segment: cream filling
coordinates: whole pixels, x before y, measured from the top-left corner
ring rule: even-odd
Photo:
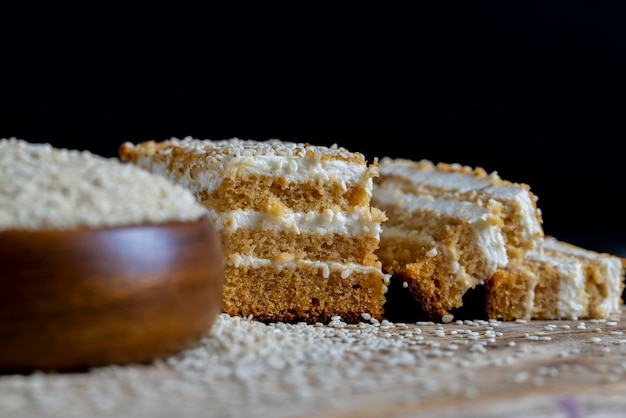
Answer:
[[[525,228],[519,232],[525,240],[531,240],[539,234],[543,235],[543,229],[536,215],[535,209],[529,192],[517,186],[504,184],[493,186],[491,178],[478,178],[464,173],[442,172],[431,169],[416,169],[413,165],[396,159],[394,162],[379,165],[379,174],[395,176],[410,181],[419,191],[428,188],[463,194],[470,194],[470,192],[480,192],[475,198],[494,199],[515,210],[520,216],[520,223]]]
[[[624,278],[624,271],[620,260],[616,258],[607,258],[602,261],[604,276],[606,280],[607,297],[599,303],[596,309],[602,315],[606,316],[619,311],[622,305],[622,285]]]
[[[585,276],[583,270],[582,265],[578,263],[559,263],[559,269],[562,273],[559,291],[559,297],[557,305],[560,317],[567,317],[575,319],[587,313],[588,303],[585,291]]]
[[[622,297],[621,283],[623,279],[623,271],[621,261],[616,257],[599,253],[572,245],[558,240],[552,237],[549,237],[544,241],[543,248],[556,254],[562,254],[563,257],[567,257],[574,262],[579,262],[589,265],[589,268],[597,269],[599,273],[598,276],[602,278],[607,291],[605,299],[596,302],[595,310],[601,315],[606,316],[620,309]]]
[[[462,202],[454,200],[440,199],[435,199],[429,196],[419,196],[403,193],[397,189],[376,188],[374,192],[375,199],[387,205],[397,205],[410,213],[417,211],[426,211],[432,213],[435,217],[442,215],[453,217],[469,225],[475,237],[476,246],[482,254],[487,266],[487,277],[491,275],[497,268],[505,266],[508,262],[504,240],[500,228],[491,221],[492,214],[485,208],[479,207],[470,202]],[[455,258],[460,264],[464,264],[460,255],[453,250],[450,254],[456,254]]]
[[[586,280],[582,263],[572,259],[565,259],[549,255],[532,252],[527,257],[547,263],[559,272],[559,292],[557,306],[557,314],[562,318],[576,319],[588,313],[588,296],[585,290],[585,284]]]
[[[360,273],[373,273],[380,274],[384,284],[388,283],[390,277],[377,268],[372,266],[366,266],[354,263],[349,263],[327,262],[312,260],[303,260],[282,262],[251,256],[244,256],[237,253],[229,255],[226,261],[226,265],[236,268],[244,266],[253,268],[257,268],[269,266],[273,266],[277,268],[296,268],[301,265],[313,267],[318,269],[321,277],[325,279],[329,278],[331,272],[341,271],[341,277],[347,279],[353,272]]]
[[[488,228],[490,223],[489,220],[493,215],[487,208],[479,207],[472,202],[449,199],[440,199],[426,195],[417,195],[403,192],[396,188],[383,186],[374,189],[374,195],[375,199],[386,204],[391,205],[398,206],[409,212],[414,212],[418,210],[431,212],[435,214],[444,215],[457,218],[471,224],[481,227]]]
[[[224,213],[219,213],[214,210],[208,211],[216,229],[232,231],[240,228],[279,231],[285,230],[298,234],[305,232],[319,234],[333,233],[352,236],[367,236],[379,239],[381,231],[380,223],[373,221],[371,213],[368,208],[357,208],[352,212],[335,212],[330,209],[321,213],[312,212],[302,213],[291,213],[277,216],[266,213],[247,210],[240,210]]]

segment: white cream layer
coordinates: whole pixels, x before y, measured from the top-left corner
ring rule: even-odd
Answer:
[[[534,237],[543,235],[543,230],[540,222],[536,214],[532,199],[533,195],[526,190],[518,186],[505,184],[494,184],[491,176],[479,178],[466,173],[450,172],[442,172],[435,169],[417,169],[414,163],[410,160],[398,159],[393,160],[385,159],[379,164],[379,171],[381,175],[395,176],[407,181],[414,185],[416,191],[432,189],[439,190],[446,193],[458,193],[474,197],[473,201],[495,199],[520,215],[519,224],[524,226],[520,232],[524,240],[530,240]]]
[[[321,213],[312,212],[304,213],[290,213],[283,216],[276,216],[266,213],[247,210],[239,210],[226,213],[218,213],[212,209],[208,211],[216,229],[232,231],[242,228],[292,232],[299,234],[303,232],[321,234],[333,233],[351,236],[366,236],[379,239],[381,231],[381,225],[377,222],[373,221],[371,213],[368,208],[355,208],[354,212],[335,212],[330,209]]]
[[[441,199],[435,199],[429,196],[419,196],[403,193],[399,189],[381,187],[374,190],[375,199],[383,204],[398,205],[404,210],[410,213],[418,211],[432,213],[434,217],[445,215],[459,220],[470,227],[476,238],[476,246],[482,254],[487,266],[489,277],[498,268],[503,267],[508,263],[508,259],[503,237],[499,227],[489,220],[491,215],[486,208],[479,207],[470,202]]]
[[[546,263],[559,272],[560,283],[559,284],[559,292],[557,306],[557,315],[563,319],[576,319],[585,315],[588,313],[588,296],[585,291],[585,277],[583,265],[575,260],[565,259],[535,252],[530,252],[527,257]]]
[[[624,272],[621,261],[618,257],[603,253],[594,252],[556,239],[552,237],[547,237],[543,244],[544,250],[554,253],[555,259],[560,254],[567,258],[573,262],[577,260],[584,265],[589,265],[589,267],[598,271],[598,277],[592,279],[600,281],[595,284],[600,284],[605,283],[606,295],[601,301],[597,301],[593,309],[600,315],[607,316],[615,312],[619,311],[622,303],[622,289],[621,284],[624,279]]]
[[[297,269],[300,265],[311,266],[320,270],[320,276],[325,279],[329,278],[331,272],[341,271],[341,277],[347,279],[353,272],[371,274],[371,273],[380,274],[384,285],[388,284],[390,279],[390,275],[382,273],[380,269],[372,266],[364,266],[360,264],[350,263],[326,262],[311,260],[303,260],[283,262],[272,261],[272,260],[250,256],[243,256],[240,254],[231,254],[226,261],[227,266],[231,266],[237,268],[244,266],[252,268],[258,268],[268,266],[272,266],[278,268],[288,268]]]

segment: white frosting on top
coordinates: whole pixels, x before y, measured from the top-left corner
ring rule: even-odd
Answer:
[[[618,265],[620,265],[619,259],[610,255],[596,252],[591,250],[576,246],[566,242],[558,240],[550,236],[545,238],[543,245],[543,249],[586,260],[591,261],[597,261],[610,259]]]
[[[365,163],[365,158],[362,153],[350,151],[335,144],[330,146],[317,145],[271,139],[263,141],[240,139],[242,138],[233,138],[221,140],[198,139],[188,136],[181,139],[173,137],[166,141],[170,145],[178,147],[188,153],[193,153],[198,156],[207,155],[220,155],[227,158],[230,156],[245,156],[256,157],[270,155],[287,157],[294,156],[303,157],[309,150],[313,153],[315,159],[321,159],[323,155],[342,158],[357,158]]]
[[[178,147],[184,152],[195,156],[194,160],[177,164],[171,154],[171,148],[161,149],[157,159],[153,156],[140,157],[135,163],[155,173],[167,176],[175,182],[196,193],[202,191],[211,192],[217,188],[224,179],[236,175],[247,176],[252,175],[269,176],[278,176],[288,183],[317,182],[338,182],[347,191],[347,184],[360,184],[371,196],[373,185],[372,178],[378,174],[378,166],[367,164],[362,154],[349,152],[343,148],[334,146],[328,147],[294,143],[275,140],[263,141],[242,140],[237,138],[218,141],[200,140],[187,137],[183,139],[172,138],[166,142],[173,147]],[[196,170],[191,176],[190,169],[194,164],[201,166],[201,170]]]
[[[401,159],[383,159],[379,166],[380,175],[392,175],[405,178],[416,185],[426,185],[440,189],[449,190],[456,190],[462,193],[484,189],[491,185],[491,181],[487,178],[480,179],[463,173],[445,172],[440,172],[434,169],[415,169],[417,168],[413,161]]]

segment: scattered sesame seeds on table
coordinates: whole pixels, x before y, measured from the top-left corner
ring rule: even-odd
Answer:
[[[252,319],[221,315],[210,332],[198,346],[150,365],[113,366],[94,369],[83,373],[35,373],[28,375],[0,374],[0,416],[23,417],[65,417],[104,416],[163,417],[167,416],[202,417],[244,417],[451,416],[585,416],[589,413],[619,414],[626,389],[626,309],[618,316],[604,320],[519,321],[452,320],[447,323],[420,322],[404,323],[371,320],[349,325],[336,316],[329,324],[265,324]]]

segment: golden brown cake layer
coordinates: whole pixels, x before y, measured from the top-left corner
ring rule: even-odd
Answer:
[[[491,278],[485,282],[484,311],[487,318],[508,321],[519,319],[528,320],[532,318],[533,309],[535,305],[535,291],[538,279],[534,272],[523,262],[519,260],[513,260],[505,267],[497,270]],[[538,302],[545,306],[545,299]]]
[[[230,265],[225,285],[225,292],[223,298],[223,311],[231,315],[244,316],[251,315],[258,320],[291,322],[298,321],[327,323],[333,316],[340,316],[343,321],[350,323],[363,321],[362,313],[367,313],[379,320],[383,319],[383,311],[381,301],[384,297],[384,291],[381,282],[380,272],[373,268],[364,271],[345,273],[341,270],[324,271],[323,265],[303,263],[287,263],[283,265],[269,265],[253,267],[243,264],[238,267]]]
[[[225,251],[229,254],[238,254],[242,256],[254,256],[259,258],[272,260],[280,258],[284,260],[310,260],[313,254],[315,260],[328,262],[347,263],[355,263],[365,266],[378,266],[380,262],[373,252],[378,248],[379,241],[372,237],[357,237],[340,234],[328,234],[324,235],[307,232],[298,234],[288,231],[268,231],[249,229],[238,229],[230,232],[222,231],[221,238]]]

